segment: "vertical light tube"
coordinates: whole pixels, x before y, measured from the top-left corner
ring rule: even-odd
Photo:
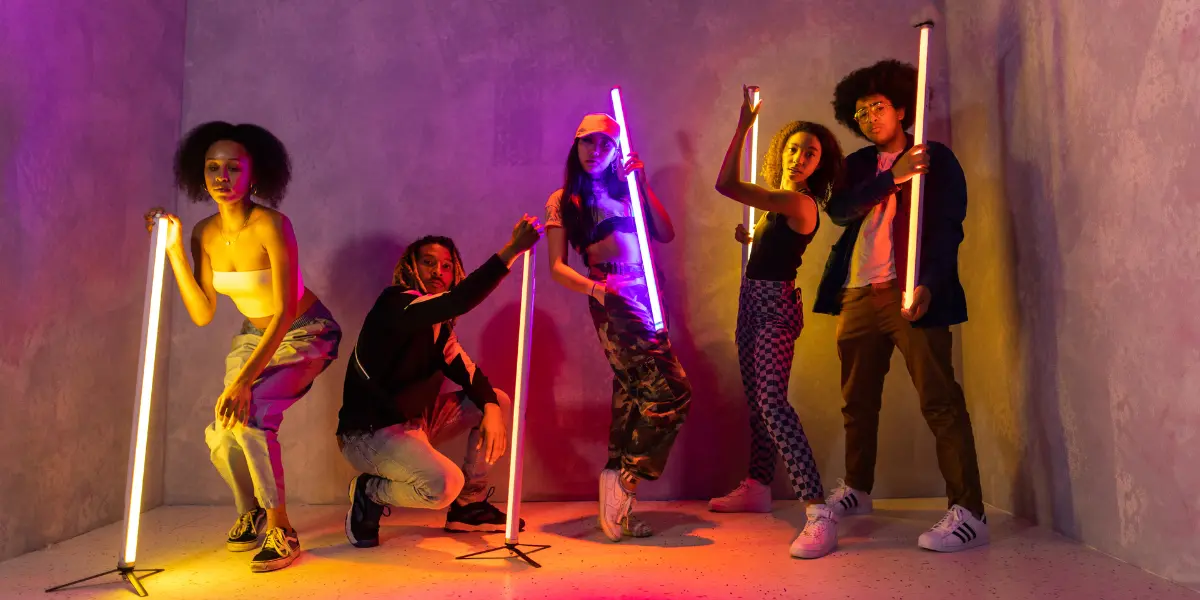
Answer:
[[[904,297],[904,306],[911,309],[916,283],[919,279],[919,259],[922,224],[922,208],[924,179],[922,174],[917,174],[911,179],[910,196],[910,214],[906,277]],[[930,20],[917,25],[920,31],[916,107],[914,126],[914,145],[925,143],[925,124],[928,99],[927,92],[927,65],[929,37],[933,24]]]
[[[629,173],[626,178],[631,200],[631,211],[634,217],[640,253],[651,306],[652,317],[656,331],[662,331],[664,327],[661,302],[649,245],[648,234],[641,200],[635,173]],[[633,151],[630,143],[619,86],[610,90],[616,119],[620,127],[620,143],[624,156],[628,157]]]
[[[154,220],[145,295],[135,406],[133,416],[133,435],[131,443],[125,501],[125,517],[124,522],[125,542],[117,565],[123,568],[132,568],[135,564],[142,503],[149,424],[154,386],[155,363],[158,343],[165,268],[166,237],[168,224],[166,217],[160,216]]]
[[[758,171],[757,167],[759,130],[759,118],[756,116],[751,129],[751,138],[749,152],[750,157],[748,169],[750,174],[749,180],[750,184],[757,184]],[[745,206],[744,215],[744,226],[752,242],[743,246],[743,275],[752,250],[754,229],[757,220],[755,209],[749,206]],[[757,107],[761,98],[761,93],[759,87],[752,87],[753,92],[752,103]]]
[[[517,361],[513,405],[512,428],[510,450],[510,473],[505,534],[506,544],[517,544],[520,531],[520,506],[523,471],[523,442],[528,382],[535,289],[535,249],[529,249],[524,258]]]

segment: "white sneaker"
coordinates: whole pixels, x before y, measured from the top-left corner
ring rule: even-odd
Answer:
[[[622,522],[626,521],[632,511],[634,496],[626,492],[620,482],[620,475],[617,470],[606,469],[601,472],[599,483],[599,524],[606,535],[611,541],[616,542],[621,541],[623,534]]]
[[[986,518],[978,519],[968,510],[957,504],[952,506],[944,517],[932,528],[920,536],[918,544],[921,548],[939,552],[955,552],[969,549],[988,544],[990,539]]]
[[[723,513],[767,513],[772,511],[772,493],[770,487],[752,478],[747,478],[741,482],[737,488],[725,496],[711,499],[709,503],[709,511]]]
[[[826,503],[838,517],[867,514],[873,511],[873,504],[871,494],[856,490],[848,486],[843,479],[838,479],[838,487],[826,498]]]
[[[803,530],[790,546],[790,555],[797,558],[812,559],[823,557],[833,551],[837,546],[838,539],[837,524],[837,517],[833,510],[827,505],[811,505],[806,508],[807,521]]]

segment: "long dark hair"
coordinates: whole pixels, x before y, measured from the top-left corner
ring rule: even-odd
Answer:
[[[562,195],[560,199],[560,205],[563,224],[569,244],[578,252],[582,254],[591,241],[596,225],[592,210],[595,200],[592,188],[593,177],[583,168],[578,156],[578,148],[579,138],[572,143],[566,162]],[[609,166],[601,176],[609,195],[615,199],[627,198],[629,194],[626,182],[618,176],[617,170]],[[618,147],[612,165],[620,165],[624,156],[622,150]]]
[[[810,193],[821,209],[825,208],[834,187],[840,182],[844,161],[843,152],[837,139],[829,129],[820,124],[804,121],[793,121],[783,126],[773,137],[764,159],[761,173],[765,183],[776,189],[781,189],[783,171],[782,166],[782,159],[784,148],[788,140],[797,133],[804,132],[814,135],[821,145],[821,156],[817,168],[807,180],[807,185]]]

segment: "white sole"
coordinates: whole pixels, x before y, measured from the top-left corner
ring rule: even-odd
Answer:
[[[605,470],[601,475],[599,485],[599,520],[601,528],[607,537],[614,542],[619,542],[622,538],[622,531],[619,524],[615,526],[615,530],[610,528],[605,499],[607,486],[606,483],[606,478],[611,477],[617,479],[616,484],[620,486],[619,477],[615,472]]]
[[[928,551],[942,553],[952,553],[964,551],[972,549],[989,544],[990,538],[980,536],[964,544],[945,548],[934,548],[924,544],[919,539],[918,544],[919,547]]]

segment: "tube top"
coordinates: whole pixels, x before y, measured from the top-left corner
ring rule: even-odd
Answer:
[[[272,317],[275,313],[272,298],[272,272],[270,268],[252,271],[212,271],[212,285],[216,292],[229,296],[243,315],[248,318]],[[303,276],[299,274],[298,294],[302,295],[304,289]]]

